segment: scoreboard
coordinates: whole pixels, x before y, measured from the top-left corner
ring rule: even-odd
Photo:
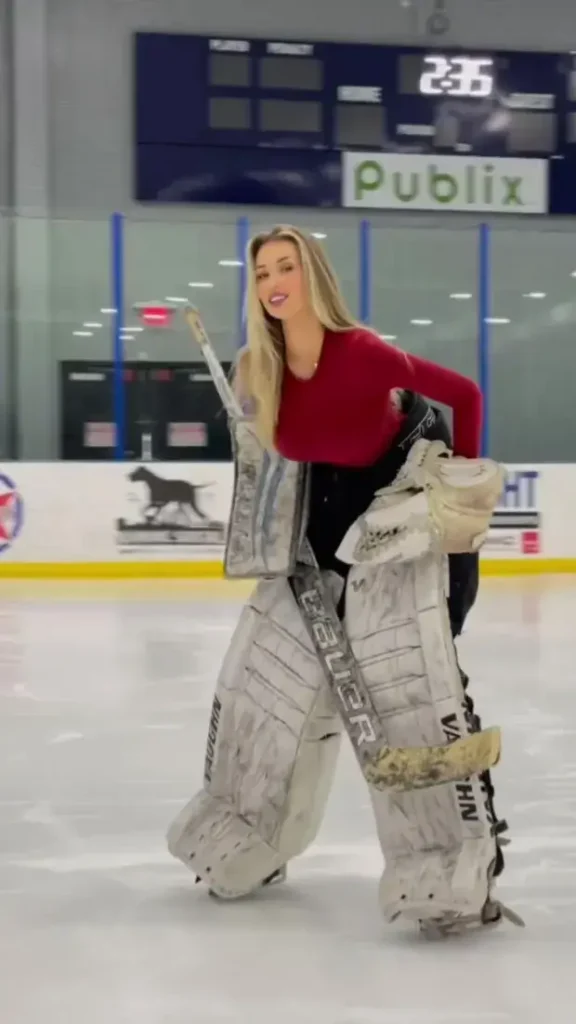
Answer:
[[[340,206],[342,152],[451,155],[493,158],[538,158],[556,162],[550,175],[558,190],[560,212],[571,212],[572,167],[576,167],[576,54],[445,50],[344,43],[218,38],[189,35],[138,33],[135,37],[135,194],[142,201],[269,203],[328,206]]]

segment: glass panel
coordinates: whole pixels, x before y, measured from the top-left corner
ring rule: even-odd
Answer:
[[[227,459],[231,457],[227,420],[197,344],[192,339],[182,312],[188,301],[198,306],[217,355],[227,369],[234,358],[240,341],[240,290],[241,268],[237,255],[238,233],[236,218],[219,218],[219,222],[161,222],[129,219],[125,226],[125,333],[123,346],[127,379],[126,386],[127,424],[126,453],[128,458],[142,459],[205,460]]]
[[[10,242],[11,218],[9,214],[0,211],[0,459],[10,459],[16,454],[15,417],[15,375],[11,357],[14,349],[13,328],[10,288]]]
[[[54,220],[30,216],[13,218],[14,309],[11,324],[11,338],[16,374],[17,414],[17,450],[19,458],[32,460],[61,458],[66,430],[61,388],[62,364],[64,360],[89,361],[111,358],[110,318],[100,311],[110,304],[108,220]],[[108,419],[111,411],[111,388],[108,382],[104,389],[104,404],[109,406]],[[79,437],[83,434],[83,425],[79,420],[76,425]]]
[[[405,350],[455,370],[473,379],[477,379],[477,302],[476,295],[477,233],[475,229],[448,229],[444,227],[411,227],[408,221],[400,227],[396,220],[393,225],[385,226],[380,222],[373,232],[373,324],[384,337]]]
[[[574,404],[574,381],[576,377],[576,276],[576,241],[571,231],[550,230],[542,220],[523,229],[497,226],[493,228],[491,249],[492,317],[505,322],[491,326],[491,395],[490,418],[491,452],[497,458],[511,462],[572,462],[576,460],[576,440]]]

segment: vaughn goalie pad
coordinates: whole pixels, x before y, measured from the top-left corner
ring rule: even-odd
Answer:
[[[340,743],[341,723],[334,709],[322,670],[286,579],[260,580],[241,617],[219,674],[211,715],[205,760],[204,787],[184,809],[168,831],[169,850],[221,897],[235,898],[256,889],[262,881],[309,845],[319,828],[334,773]],[[335,574],[325,574],[337,601],[343,584]]]
[[[430,554],[411,562],[351,569],[347,583],[345,623],[350,642],[382,724],[388,743],[393,747],[434,745],[454,741],[469,733],[463,702],[464,693],[448,620],[445,585],[447,574],[446,560],[439,554]],[[401,794],[371,790],[379,837],[386,864],[380,891],[383,913],[390,922],[400,915],[423,922],[481,916],[489,898],[490,882],[496,851],[490,805],[477,775],[462,781]]]

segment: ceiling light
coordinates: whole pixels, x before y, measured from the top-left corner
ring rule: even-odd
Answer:
[[[450,299],[457,300],[468,300],[472,298],[472,293],[450,293]]]
[[[90,331],[77,330],[73,332],[74,336],[81,337],[92,337],[93,333]]]
[[[397,335],[381,334],[379,335],[382,340],[389,341],[396,341],[397,339]]]
[[[542,292],[538,292],[534,291],[535,292],[523,293],[523,297],[527,298],[536,299],[542,299],[546,297],[546,293]]]
[[[130,334],[122,334],[122,341],[134,340],[134,335]]]
[[[87,328],[97,329],[102,327],[102,324],[97,322],[85,322],[83,326]]]
[[[179,297],[167,296],[165,300],[165,301],[169,302],[178,303],[187,303],[189,300],[186,298]]]
[[[106,314],[115,315],[118,311],[114,308],[103,308],[99,311],[103,314]]]
[[[192,288],[204,288],[209,289],[214,287],[214,284],[211,282],[190,281],[188,286]]]
[[[509,318],[488,317],[484,319],[487,324],[496,325],[501,325],[508,324],[511,322]]]
[[[574,278],[576,278],[576,271],[572,271],[574,272],[571,272],[571,276]]]
[[[427,326],[432,325],[433,321],[429,319],[411,319],[410,324],[417,326]]]
[[[141,333],[144,331],[144,327],[138,326],[126,326],[121,328],[123,334],[125,332],[136,333]]]
[[[243,261],[235,259],[224,259],[219,261],[219,265],[225,267],[239,267],[243,266]]]
[[[316,238],[317,239],[325,239],[327,238],[327,234],[322,232],[312,232],[312,237]]]

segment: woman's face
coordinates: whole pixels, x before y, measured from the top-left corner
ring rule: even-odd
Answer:
[[[269,315],[284,322],[308,307],[308,296],[302,267],[297,246],[291,241],[278,239],[266,242],[260,249],[256,258],[255,272],[258,298]]]

